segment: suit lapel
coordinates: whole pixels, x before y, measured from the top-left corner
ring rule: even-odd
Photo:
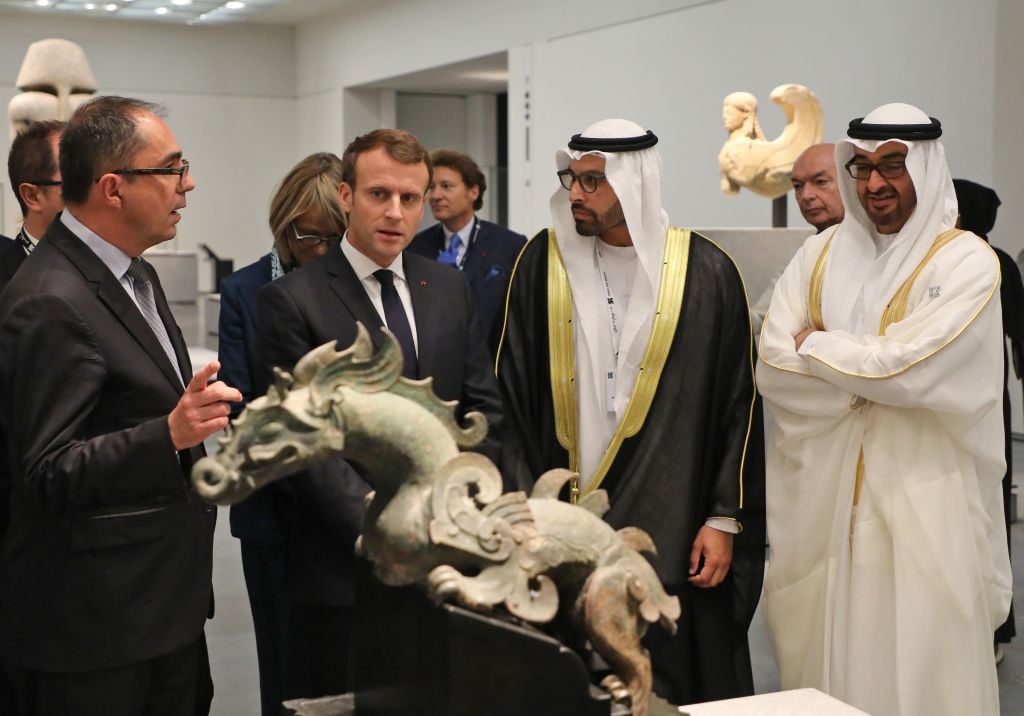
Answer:
[[[362,322],[371,334],[375,347],[379,349],[382,335],[379,329],[384,325],[384,321],[371,302],[361,282],[342,251],[339,246],[329,252],[324,258],[330,288],[338,297],[356,320]]]
[[[169,360],[142,314],[118,280],[101,260],[77,237],[59,221],[54,221],[47,232],[46,239],[82,272],[85,279],[94,286],[98,297],[117,318],[128,332],[141,346],[169,381],[175,395],[179,395],[182,389],[180,381]],[[173,342],[176,331],[170,332],[175,349],[179,352],[179,344]],[[167,325],[167,318],[161,311],[161,316]],[[172,318],[171,325],[175,325]]]
[[[436,350],[436,340],[440,333],[440,324],[445,309],[442,298],[430,284],[423,269],[427,264],[423,258],[404,253],[404,269],[411,296],[417,331],[418,378],[424,378],[434,374],[434,358]]]

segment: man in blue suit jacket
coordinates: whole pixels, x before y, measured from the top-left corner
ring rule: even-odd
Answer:
[[[492,356],[495,352],[500,334],[508,283],[515,261],[526,242],[526,237],[475,216],[474,212],[482,207],[486,183],[485,176],[472,158],[465,154],[451,150],[436,150],[431,156],[434,172],[430,195],[430,204],[434,216],[440,223],[417,234],[409,246],[408,251],[458,268],[463,271],[473,291],[478,315],[485,330]]]

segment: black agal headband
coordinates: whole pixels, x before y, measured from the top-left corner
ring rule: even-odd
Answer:
[[[941,124],[939,120],[930,117],[930,122],[926,124],[881,124],[865,123],[863,117],[849,121],[848,133],[849,138],[879,140],[897,139],[914,140],[928,140],[940,138],[942,134]]]
[[[642,150],[657,145],[658,137],[648,129],[645,134],[640,136],[616,138],[603,138],[585,137],[580,134],[573,135],[568,145],[568,149],[584,151],[625,152]]]

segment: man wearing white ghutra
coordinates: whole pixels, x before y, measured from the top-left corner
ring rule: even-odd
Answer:
[[[570,484],[567,500],[582,500],[598,488],[608,491],[611,507],[604,518],[615,527],[636,526],[651,534],[659,553],[651,560],[669,591],[680,596],[683,614],[674,635],[653,626],[643,643],[651,651],[655,693],[674,703],[683,704],[753,693],[746,633],[760,590],[763,565],[763,474],[759,436],[750,432],[754,403],[750,327],[744,288],[734,263],[719,247],[698,234],[671,226],[661,204],[661,162],[654,134],[629,121],[614,119],[596,123],[555,154],[560,185],[551,200],[553,226],[529,241],[513,273],[498,364],[507,420],[502,473],[518,487],[527,487],[546,470],[562,466],[580,473]]]

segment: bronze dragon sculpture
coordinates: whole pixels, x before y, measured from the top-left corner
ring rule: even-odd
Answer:
[[[289,374],[276,369],[275,382],[266,395],[251,402],[229,428],[215,456],[201,459],[192,471],[195,488],[207,500],[220,504],[236,503],[264,485],[337,454],[364,466],[364,477],[373,488],[357,550],[373,563],[375,573],[386,585],[424,584],[435,601],[450,599],[468,608],[487,611],[501,604],[513,616],[535,624],[549,623],[562,609],[574,627],[610,665],[615,675],[604,684],[617,699],[631,701],[636,716],[647,713],[652,683],[650,660],[640,641],[649,623],[659,622],[673,633],[680,613],[679,599],[667,594],[642,551],[655,552],[649,535],[635,527],[615,531],[600,518],[608,508],[607,494],[597,490],[576,506],[556,499],[572,472],[552,469],[539,478],[529,498],[522,492],[503,493],[499,470],[484,456],[459,450],[482,441],[488,427],[482,414],[470,413],[464,428],[454,418],[455,402],[443,402],[431,391],[431,378],[415,381],[401,377],[401,351],[393,337],[376,354],[362,325],[354,346],[339,352],[331,342],[307,353]]]

